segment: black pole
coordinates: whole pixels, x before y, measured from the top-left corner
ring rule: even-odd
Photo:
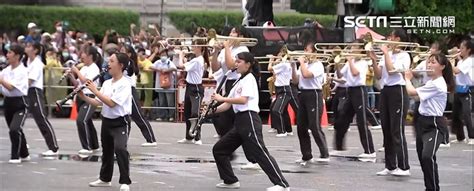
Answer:
[[[162,34],[163,30],[162,32],[163,28],[163,14],[164,0],[161,0],[161,4],[160,17],[160,27],[159,31],[161,36],[163,33]]]

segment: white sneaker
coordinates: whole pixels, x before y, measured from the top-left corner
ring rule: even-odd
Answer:
[[[92,151],[93,153],[97,153],[100,152],[100,148],[96,148],[98,149],[93,149]]]
[[[292,132],[287,132],[287,135],[292,136],[295,134]]]
[[[21,159],[10,159],[8,162],[8,163],[13,164],[20,164],[21,163]]]
[[[89,185],[91,187],[111,187],[111,182],[105,182],[99,179],[93,182],[90,182]]]
[[[162,121],[162,118],[157,118],[156,121]]]
[[[286,137],[287,135],[286,131],[285,133],[281,133],[276,135],[276,137]]]
[[[26,156],[28,157],[21,158],[21,162],[26,162],[31,161],[31,157],[30,156]]]
[[[157,143],[156,142],[152,142],[152,143],[147,142],[140,145],[143,147],[156,147],[157,145]]]
[[[174,118],[169,118],[168,121],[170,122],[174,122]]]
[[[375,158],[376,157],[376,153],[374,152],[370,154],[364,153],[363,153],[357,156],[360,158]]]
[[[192,142],[196,145],[202,145],[202,141],[200,140],[197,141],[193,140]]]
[[[273,128],[269,129],[271,130],[268,130],[269,133],[273,133],[277,132],[277,130]]]
[[[467,144],[470,145],[474,145],[474,139],[470,139],[472,138],[468,139],[468,140]]]
[[[381,125],[375,125],[377,126],[373,126],[372,125],[371,130],[377,130],[382,129]]]
[[[186,144],[193,144],[194,143],[193,140],[188,140],[184,138],[185,139],[178,140],[177,143]]]
[[[380,148],[376,151],[380,152],[384,152],[385,150],[385,148],[383,147]]]
[[[440,144],[440,148],[449,148],[450,147],[450,143],[446,143],[448,144]]]
[[[306,160],[307,161],[301,159],[294,161],[300,164],[298,165],[305,166],[310,164],[314,164],[315,162],[315,160],[314,159]]]
[[[122,184],[120,188],[120,191],[129,191],[130,190],[129,185],[125,184]]]
[[[58,155],[58,151],[54,152],[51,150],[49,150],[42,153],[43,156],[54,156]]]
[[[275,185],[275,186],[270,187],[265,190],[270,191],[290,191],[290,190],[289,186],[288,188],[283,187],[279,185]]]
[[[397,176],[409,176],[411,175],[409,170],[403,170],[396,168],[398,169],[395,169],[392,173],[392,175]]]
[[[390,175],[396,170],[390,170],[386,168],[385,169],[376,173],[377,176],[385,176]]]
[[[220,183],[216,184],[216,187],[219,188],[233,189],[237,189],[240,188],[240,183],[238,182],[237,182],[230,184]]]
[[[463,140],[461,140],[461,141],[456,139],[449,142],[455,144],[460,144],[468,142],[467,141],[467,139]]]
[[[329,163],[330,162],[330,158],[329,157],[327,158],[316,158],[315,161],[319,163]]]
[[[93,151],[91,150],[82,149],[77,152],[80,154],[89,155],[93,153]]]
[[[243,170],[259,170],[262,168],[257,164],[259,163],[254,163],[248,162],[247,164],[240,166],[240,169]]]

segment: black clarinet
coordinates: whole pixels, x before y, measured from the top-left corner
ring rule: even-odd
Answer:
[[[72,60],[68,60],[65,64],[66,65],[70,68],[78,63]],[[58,83],[58,84],[62,84],[61,83],[65,78],[66,80],[66,77],[70,74],[66,72],[61,76],[61,77]]]
[[[204,113],[199,115],[198,118],[190,118],[189,120],[191,124],[191,127],[188,133],[190,137],[195,137],[198,131],[199,132],[201,129],[201,127],[204,121],[208,116],[210,111],[215,110],[217,107],[217,101],[213,100],[212,100]],[[236,70],[236,68],[231,70],[230,70],[225,74],[223,78],[220,82],[216,90],[216,92],[221,92],[223,84],[224,84],[226,80],[228,75],[232,72]],[[230,92],[226,92],[227,95]]]
[[[59,110],[62,110],[62,105],[64,105],[68,100],[73,98],[77,93],[83,90],[87,86],[84,84],[80,86],[73,90],[73,92],[72,92],[63,99],[61,100],[56,101],[56,105]],[[92,79],[93,82],[97,80],[101,77],[105,75],[107,72],[107,70],[103,70],[103,71]]]

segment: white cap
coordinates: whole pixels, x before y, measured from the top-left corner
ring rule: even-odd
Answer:
[[[25,39],[25,36],[21,35],[17,37],[17,41],[21,41]]]
[[[46,37],[47,36],[52,37],[50,33],[46,32],[45,31],[42,35],[42,37]]]
[[[31,22],[29,24],[28,22],[27,28],[29,29],[37,27],[37,25],[35,23]]]

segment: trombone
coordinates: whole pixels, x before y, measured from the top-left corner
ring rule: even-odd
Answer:
[[[223,42],[223,41],[230,40],[237,41],[243,46],[247,46],[252,47],[257,45],[258,43],[258,39],[256,38],[237,37],[224,36],[218,35],[214,35],[216,36],[209,36],[210,39],[208,44],[211,46],[214,46],[215,44],[219,44]]]
[[[402,42],[386,40],[379,40],[373,39],[371,34],[367,33],[364,38],[365,46],[364,44],[364,49],[367,51],[372,51],[375,45],[379,45],[386,44],[390,45],[395,46],[394,48],[402,49],[404,51],[408,53],[429,53],[430,47],[428,46],[423,46],[418,43],[410,42]]]

